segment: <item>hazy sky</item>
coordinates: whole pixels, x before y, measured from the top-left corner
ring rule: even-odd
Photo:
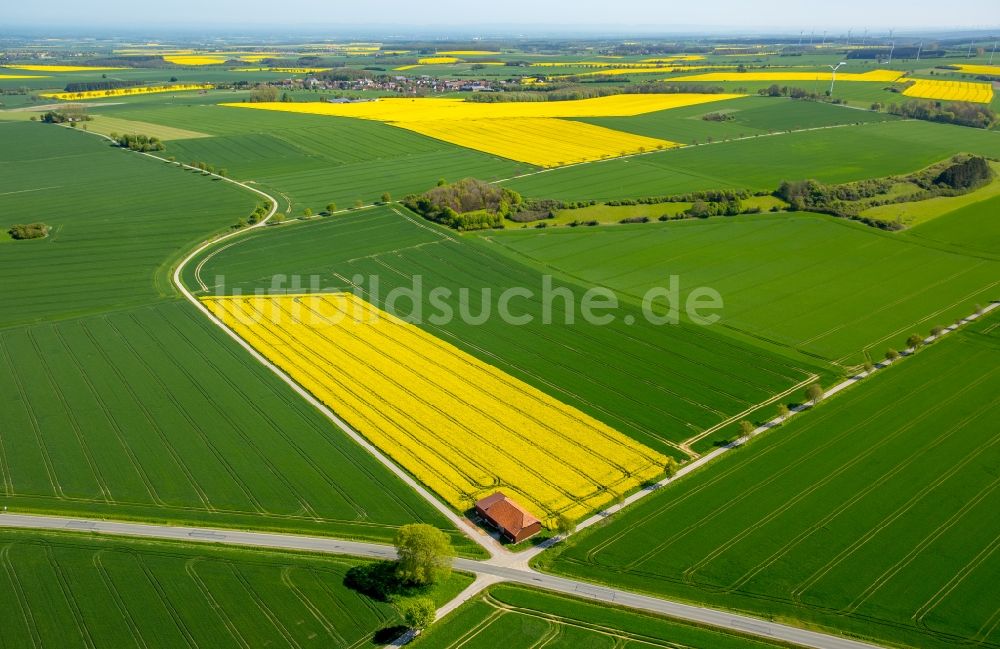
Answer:
[[[654,29],[687,31],[696,28],[712,27],[751,32],[800,30],[841,31],[847,28],[881,30],[929,29],[1000,26],[1000,4],[995,0],[969,0],[943,5],[917,0],[714,0],[702,2],[659,0],[353,0],[172,0],[153,2],[139,0],[47,0],[43,2],[7,2],[0,27],[34,25],[130,27],[151,32],[175,26],[213,30],[254,26],[334,28],[339,25],[385,26],[388,31],[404,32],[407,26],[427,28],[462,25],[515,27],[562,26],[598,26],[612,31],[625,25],[646,32]]]

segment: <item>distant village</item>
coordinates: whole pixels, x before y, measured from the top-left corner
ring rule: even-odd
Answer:
[[[502,90],[507,82],[481,79],[445,79],[423,75],[417,76],[387,75],[374,78],[365,77],[347,80],[331,80],[315,77],[293,78],[271,83],[285,88],[296,89],[339,91],[374,91],[393,92],[409,95],[423,95],[454,92],[494,92]],[[327,101],[341,101],[339,99]]]

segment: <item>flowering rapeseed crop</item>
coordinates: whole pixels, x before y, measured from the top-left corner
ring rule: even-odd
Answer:
[[[227,59],[222,56],[196,55],[167,55],[162,58],[167,62],[179,65],[201,66],[205,65],[215,65],[224,63]]]
[[[718,72],[671,78],[670,81],[713,81],[717,82],[738,81],[830,81],[832,77],[832,71],[804,72]],[[873,70],[865,73],[853,73],[839,72],[835,78],[839,81],[875,82],[890,83],[896,81],[903,76],[903,72],[888,70]]]
[[[445,56],[438,56],[434,57],[418,58],[418,63],[424,65],[445,64],[456,63],[460,61],[458,58]]]
[[[589,117],[625,117],[698,104],[725,100],[743,96],[735,94],[688,94],[682,93],[660,94],[637,94],[607,95],[599,98],[565,101],[513,102],[481,103],[454,99],[420,98],[415,99],[387,98],[371,101],[337,104],[321,102],[294,102],[228,103],[223,106],[361,118],[393,123],[414,121],[532,117],[572,118]]]
[[[180,91],[205,90],[213,88],[212,84],[181,84],[161,86],[142,86],[90,91],[74,92],[40,93],[41,97],[63,100],[72,100],[127,96],[133,95]]]
[[[335,104],[321,102],[305,103],[276,102],[224,104],[235,107],[351,117],[381,121],[455,144],[546,167],[617,156],[626,153],[678,146],[671,142],[622,132],[587,124],[563,121],[557,118],[631,116],[672,108],[728,99],[741,95],[719,94],[679,94],[630,94],[571,101],[479,103],[453,99],[382,99],[375,101]]]
[[[666,458],[600,422],[410,324],[381,311],[356,296],[344,293],[297,296],[263,296],[204,299],[206,306],[236,332],[331,408],[386,454],[460,511],[468,508],[479,498],[500,488],[545,520],[564,512],[577,519],[662,473]]]
[[[1000,77],[1000,65],[986,65],[964,64],[952,64],[948,67],[956,68],[963,73],[993,76]]]
[[[673,142],[633,134],[576,121],[548,118],[521,118],[412,121],[399,123],[399,127],[462,146],[544,167],[552,167],[680,146]]]
[[[390,99],[342,104],[273,102],[224,104],[235,107],[353,117],[381,121],[458,145],[545,167],[557,166],[676,146],[673,142],[631,134],[589,124],[565,121],[557,118],[616,116],[630,116],[684,106],[723,100],[739,96],[726,94],[628,94],[573,101],[477,103],[454,99]]]
[[[954,81],[917,79],[902,93],[906,96],[930,99],[982,103],[988,103],[992,101],[993,91],[991,84]]]
[[[121,67],[91,66],[55,65],[36,65],[14,64],[0,66],[1,67],[31,71],[54,72],[102,71],[128,69]]]

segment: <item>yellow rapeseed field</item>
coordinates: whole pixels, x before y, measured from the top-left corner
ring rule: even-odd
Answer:
[[[374,307],[353,294],[332,294],[205,298],[206,306],[254,347],[340,415],[361,434],[454,507],[463,512],[479,498],[500,489],[547,522],[563,512],[576,519],[605,505],[620,495],[661,474],[666,458],[602,423],[437,338]]]
[[[47,72],[68,72],[91,71],[123,70],[128,68],[120,67],[88,66],[56,65],[36,65],[14,64],[0,66],[1,67],[21,70]]]
[[[410,99],[392,98],[344,104],[272,102],[223,104],[232,107],[350,117],[380,121],[459,145],[544,167],[556,166],[678,146],[673,142],[640,136],[586,124],[564,121],[560,118],[631,116],[679,107],[724,100],[740,96],[729,94],[631,94],[570,101],[477,103],[456,99]]]
[[[951,64],[951,67],[958,68],[958,71],[965,73],[971,74],[986,75],[1000,77],[1000,65],[985,65],[963,64]]]
[[[954,81],[917,79],[902,93],[906,96],[919,98],[980,103],[988,103],[992,101],[993,95],[992,85],[987,83],[977,83]]]
[[[458,62],[461,60],[454,57],[442,56],[437,56],[433,57],[418,58],[418,63],[422,65],[449,64]]]
[[[690,54],[688,55],[679,55],[663,57],[642,59],[639,63],[671,63],[681,61],[696,61],[705,59],[704,55],[698,55]]]
[[[420,67],[420,65],[418,64],[411,64],[409,65],[404,65],[394,68],[395,71],[403,71],[412,69]]]
[[[197,66],[224,64],[227,58],[223,56],[197,55],[167,55],[162,58],[167,62],[178,65]]]
[[[771,81],[775,82],[794,81],[830,81],[832,77],[832,71],[804,72],[718,72],[671,78],[670,81],[697,81],[714,82],[743,81]],[[873,70],[865,73],[856,73],[838,72],[836,77],[838,81],[878,82],[889,83],[896,81],[903,76],[903,72],[888,70]]]
[[[49,78],[49,75],[32,75],[10,74],[0,74],[0,80],[13,79],[32,79]]]
[[[205,90],[213,88],[212,84],[202,83],[204,84],[179,84],[163,86],[143,86],[91,91],[71,92],[41,93],[41,97],[63,100],[74,100],[126,96],[156,93],[180,91]]]
[[[430,120],[398,123],[399,127],[454,144],[543,167],[552,167],[680,146],[673,142],[633,134],[576,121],[542,117],[520,117],[499,119]]]
[[[484,103],[442,98],[386,98],[370,101],[340,104],[321,102],[295,102],[227,103],[223,106],[361,118],[394,123],[415,121],[528,117],[576,118],[585,117],[624,117],[699,104],[726,100],[742,96],[735,94],[694,94],[682,93],[660,94],[642,94],[636,93],[567,101],[511,102]]]

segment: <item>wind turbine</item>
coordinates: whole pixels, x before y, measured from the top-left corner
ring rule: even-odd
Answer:
[[[832,98],[833,95],[834,85],[836,78],[836,71],[842,66],[847,63],[844,61],[840,61],[836,66],[828,65],[832,71],[832,77],[830,89],[829,94]]]
[[[991,54],[989,60],[989,65],[992,65],[994,55],[996,51],[997,47],[997,42],[995,41],[994,47],[991,52]]]
[[[892,41],[891,46],[891,47],[888,59],[887,64],[891,64],[893,54],[894,50],[894,41]]]
[[[919,61],[920,59],[920,54],[921,56],[923,42],[921,41],[918,47],[918,51],[916,56],[916,60]]]

